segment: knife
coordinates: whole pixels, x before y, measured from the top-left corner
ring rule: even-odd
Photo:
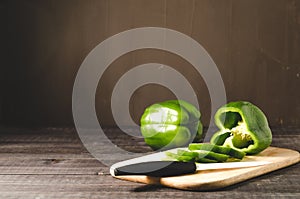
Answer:
[[[204,170],[227,169],[240,168],[260,166],[271,163],[266,161],[252,162],[236,162],[214,163],[200,163],[190,162],[168,161],[151,161],[147,162],[143,162],[131,164],[126,165],[117,167],[113,165],[110,169],[111,176],[134,175],[143,175],[157,177],[165,177],[182,175],[187,174],[192,174],[198,171]]]

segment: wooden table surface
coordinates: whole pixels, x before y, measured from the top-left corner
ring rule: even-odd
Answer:
[[[37,199],[50,198],[137,198],[300,198],[300,168],[299,164],[294,165],[217,191],[203,192],[195,192],[178,190],[154,185],[146,185],[114,179],[109,173],[109,168],[89,154],[82,144],[74,128],[45,128],[27,129],[0,127],[0,198],[33,198]],[[273,141],[272,146],[288,148],[300,151],[300,129],[292,128],[273,128]],[[127,135],[121,134],[119,130],[110,128],[105,130],[110,139],[123,148],[135,152],[148,151],[150,150],[141,139],[127,137]]]

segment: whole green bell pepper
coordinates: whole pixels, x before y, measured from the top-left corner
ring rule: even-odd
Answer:
[[[272,134],[270,128],[269,128],[267,119],[263,112],[256,106],[249,102],[241,101],[231,102],[223,106],[216,112],[215,117],[215,122],[217,126],[220,130],[212,136],[211,141],[212,144],[227,146],[236,149],[240,150],[248,154],[256,154],[264,150],[271,144],[272,140]]]
[[[181,100],[168,100],[168,101],[157,103],[152,105],[145,109],[140,121],[141,125],[141,132],[143,136],[146,143],[154,150],[163,149],[167,149],[185,146],[194,141],[197,142],[201,140],[203,128],[200,119],[201,115],[199,111],[196,107],[189,103],[185,101]]]

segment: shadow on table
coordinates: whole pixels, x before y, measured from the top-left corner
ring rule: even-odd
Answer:
[[[146,184],[148,185],[146,185],[140,186],[133,189],[132,191],[135,192],[145,192],[154,191],[158,191],[158,190],[167,188],[169,188],[161,185]]]

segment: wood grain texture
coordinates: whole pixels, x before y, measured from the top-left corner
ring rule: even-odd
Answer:
[[[265,150],[259,154],[255,156],[246,156],[242,161],[253,161],[255,162],[266,161],[270,163],[265,165],[254,167],[241,168],[233,169],[223,169],[213,170],[199,171],[194,174],[183,175],[179,176],[159,178],[158,177],[140,176],[134,176],[136,175],[128,176],[113,176],[119,179],[148,184],[160,184],[169,187],[186,190],[214,190],[223,188],[267,173],[298,163],[300,160],[300,156],[299,152],[293,150],[282,148],[274,147],[270,147]],[[152,159],[159,161],[161,157],[157,155],[158,159]],[[142,162],[143,157],[141,157]]]
[[[23,1],[13,0],[1,0],[0,5],[3,28],[1,34],[4,52],[0,71],[5,84],[1,84],[0,107],[2,102],[2,123],[16,125],[38,125],[42,126],[63,125],[72,125],[72,90],[76,74],[83,60],[94,47],[110,36],[129,29],[148,26],[155,27],[165,27],[179,31],[191,37],[201,44],[208,52],[216,63],[224,81],[228,101],[239,100],[247,100],[256,104],[264,110],[272,126],[288,125],[293,126],[299,126],[300,110],[299,100],[300,60],[300,2],[296,0],[246,0],[242,1],[234,0],[120,0],[65,0],[61,1],[49,0],[40,1],[32,0]],[[206,127],[209,123],[210,114],[210,99],[207,88],[200,75],[196,73],[192,66],[177,56],[155,50],[144,50],[127,54],[114,61],[104,75],[100,82],[96,95],[96,107],[100,122],[105,125],[115,125],[110,108],[110,97],[114,86],[119,77],[128,70],[141,63],[156,62],[170,65],[181,72],[190,82],[196,93],[203,112],[203,121]],[[130,108],[133,119],[138,122],[140,114],[147,105],[154,102],[175,97],[167,88],[150,85],[139,89],[132,97],[133,102]],[[181,86],[179,81],[176,86]]]
[[[210,191],[194,192],[177,190],[157,185],[147,185],[131,182],[118,180],[110,176],[108,167],[93,158],[84,148],[80,143],[75,130],[71,128],[44,128],[37,129],[0,128],[0,198],[28,199],[37,198],[117,198],[197,198],[201,195],[201,198],[241,198],[241,196],[247,198],[298,198],[300,195],[300,189],[299,164],[294,165],[220,190],[215,192]],[[273,146],[290,148],[299,151],[299,140],[300,130],[293,128],[279,128],[273,129]],[[128,150],[144,151],[146,149],[135,144],[135,140],[125,140],[119,129],[109,129],[112,140],[117,140],[121,144],[126,145]],[[30,143],[35,147],[30,150]],[[114,154],[117,162],[118,155]],[[104,148],[103,152],[107,153]]]

